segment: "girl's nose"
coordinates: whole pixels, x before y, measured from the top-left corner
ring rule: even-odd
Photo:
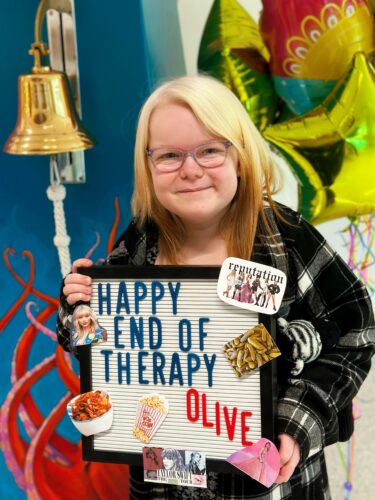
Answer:
[[[199,165],[196,161],[191,153],[189,153],[186,157],[180,169],[180,174],[182,178],[198,177],[202,176],[204,172],[204,168]]]

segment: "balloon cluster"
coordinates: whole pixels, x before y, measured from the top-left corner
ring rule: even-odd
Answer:
[[[255,22],[236,0],[215,0],[207,21],[201,43],[198,62],[199,70],[210,74],[224,82],[240,98],[254,122],[265,137],[283,156],[295,175],[299,189],[299,210],[315,224],[345,216],[356,216],[375,212],[375,171],[369,167],[375,160],[375,73],[371,61],[371,54],[374,48],[374,12],[366,0],[264,0],[259,26]]]

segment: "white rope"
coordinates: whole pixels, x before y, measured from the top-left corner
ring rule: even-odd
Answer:
[[[71,263],[69,246],[70,244],[70,238],[67,232],[63,201],[66,195],[66,188],[61,184],[56,162],[54,157],[51,157],[50,168],[50,180],[51,184],[47,189],[47,198],[52,201],[53,205],[55,225],[55,229],[56,233],[53,240],[54,244],[57,248],[62,276],[65,277],[71,270]]]

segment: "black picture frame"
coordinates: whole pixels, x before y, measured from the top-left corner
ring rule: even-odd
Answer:
[[[94,266],[89,268],[79,268],[78,272],[97,280],[116,279],[120,280],[133,279],[176,279],[180,280],[187,279],[219,280],[220,267],[214,266],[102,266]],[[276,369],[276,361],[266,363],[261,367],[260,372],[262,428],[261,433],[263,437],[275,442],[275,420],[277,400]],[[117,452],[94,448],[94,436],[82,437],[82,445],[83,459],[87,461],[126,464],[137,466],[143,466],[142,453],[125,452],[121,451]],[[93,390],[92,383],[91,345],[79,347],[80,369],[80,389],[82,393]],[[208,471],[236,474],[242,474],[239,470],[224,460],[208,459],[206,461]],[[259,322],[263,324],[276,342],[276,321],[271,315],[258,314]]]

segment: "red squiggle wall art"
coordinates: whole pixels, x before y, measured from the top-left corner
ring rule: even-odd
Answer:
[[[0,320],[0,331],[4,330],[20,309],[24,306],[28,324],[20,336],[13,353],[10,377],[12,387],[1,407],[0,426],[0,438],[1,446],[7,466],[20,489],[24,491],[29,499],[73,499],[80,498],[99,499],[110,498],[123,500],[128,498],[128,467],[124,465],[84,462],[81,457],[81,442],[74,443],[57,433],[57,427],[66,414],[66,404],[75,395],[79,393],[79,378],[73,369],[71,358],[57,343],[55,351],[30,368],[30,352],[39,335],[46,335],[56,343],[56,334],[44,324],[57,311],[58,299],[47,295],[34,288],[35,266],[33,255],[27,250],[22,253],[23,258],[28,260],[29,268],[29,278],[25,282],[14,269],[10,261],[10,257],[16,257],[15,249],[7,248],[4,252],[4,260],[6,267],[13,277],[23,288],[23,292]],[[66,387],[66,392],[54,407],[50,408],[47,416],[43,415],[31,391],[39,381],[54,371]],[[109,251],[113,246],[120,215],[117,199],[115,203],[116,215],[107,246]],[[38,312],[36,302],[30,301],[30,296],[39,297],[45,304],[44,308]],[[100,238],[97,234],[97,241],[87,254],[89,256],[99,244]]]

